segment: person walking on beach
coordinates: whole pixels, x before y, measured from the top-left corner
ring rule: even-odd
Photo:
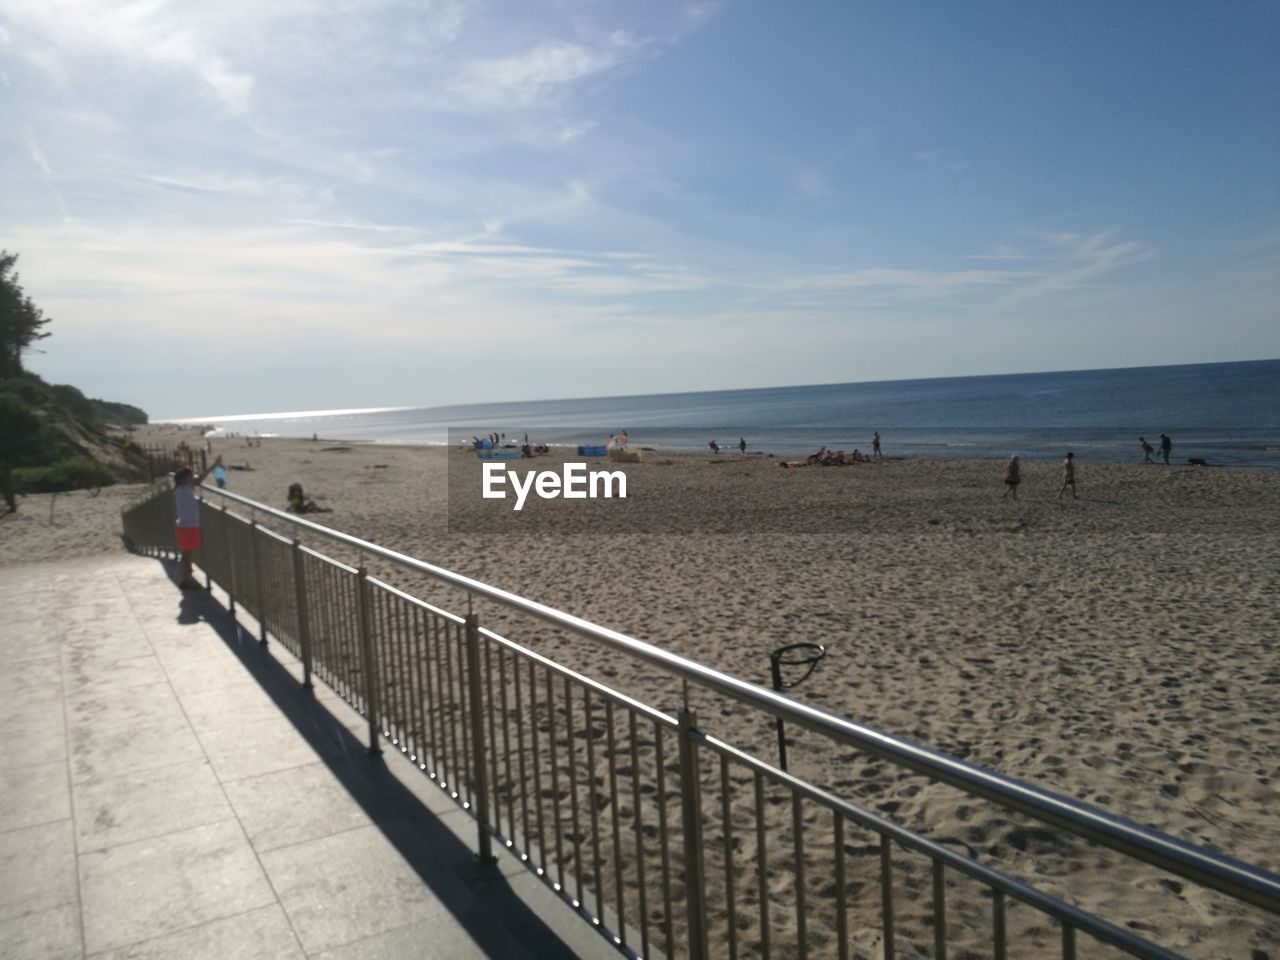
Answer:
[[[708,444],[710,451],[714,454],[718,453],[720,448],[717,442],[713,438]]]
[[[1140,437],[1139,439],[1144,458],[1144,464],[1153,464],[1154,462],[1151,457],[1151,455],[1154,451],[1154,449],[1150,443],[1146,441],[1144,437]]]
[[[1067,452],[1066,456],[1063,462],[1064,474],[1064,482],[1057,498],[1061,499],[1068,487],[1070,487],[1073,500],[1077,498],[1075,482],[1074,457],[1073,452]]]
[[[880,440],[880,436],[877,430],[873,435],[873,449],[872,458],[874,459],[878,458],[882,459]]]
[[[1002,500],[1011,496],[1013,500],[1017,500],[1017,488],[1020,482],[1020,466],[1018,454],[1013,454],[1005,466],[1004,481],[1006,488]]]
[[[1171,439],[1163,433],[1160,434],[1160,450],[1165,465],[1169,465],[1169,458],[1172,446]]]
[[[177,513],[175,529],[176,540],[180,553],[180,574],[179,587],[183,590],[201,590],[200,584],[193,578],[192,567],[193,553],[201,549],[199,506],[196,497],[196,489],[203,481],[210,471],[221,467],[223,459],[219,456],[197,477],[188,466],[178,469],[173,476]]]
[[[740,438],[738,446],[741,454],[745,454],[747,447],[747,443],[744,438]]]

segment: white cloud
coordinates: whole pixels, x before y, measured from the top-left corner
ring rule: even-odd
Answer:
[[[604,48],[592,49],[579,44],[561,41],[546,42],[520,54],[508,58],[474,61],[465,65],[451,88],[456,95],[474,104],[500,106],[526,106],[560,94],[575,82],[617,66],[634,44],[624,37],[614,37]]]
[[[53,180],[53,170],[40,146],[36,141],[32,132],[27,130],[27,143],[29,156],[33,162],[41,171],[41,178],[57,202],[64,224],[70,223],[70,214],[63,195],[56,187]]]
[[[151,2],[116,4],[91,0],[66,5],[12,0],[4,5],[12,21],[38,39],[21,52],[35,64],[54,73],[66,70],[64,58],[50,57],[50,50],[77,53],[100,52],[131,62],[172,68],[194,76],[209,88],[232,114],[242,114],[248,109],[254,81],[251,75],[237,71],[204,39],[192,32],[185,10]]]
[[[29,154],[34,163],[40,168],[46,178],[52,176],[52,170],[43,152],[29,132],[28,134],[28,148]]]
[[[1089,234],[1041,234],[1021,248],[998,244],[990,254],[968,255],[963,259],[1000,261],[1008,264],[1000,269],[925,269],[912,267],[882,266],[795,276],[756,285],[765,301],[777,298],[794,308],[830,307],[835,300],[859,293],[858,307],[905,305],[928,299],[948,311],[980,306],[993,309],[1013,306],[1035,298],[1078,291],[1107,275],[1151,258],[1155,253],[1140,242],[1117,239],[1117,229]],[[862,299],[861,294],[873,293],[876,300]]]

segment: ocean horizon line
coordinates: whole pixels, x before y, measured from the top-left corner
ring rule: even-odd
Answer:
[[[816,383],[799,383],[769,386],[708,388],[647,393],[467,401],[452,403],[432,403],[291,411],[275,411],[248,413],[154,418],[149,422],[179,425],[196,425],[228,420],[241,421],[305,418],[399,412],[414,410],[446,410],[509,405],[572,403],[713,395],[868,386],[881,386],[955,382],[1007,378],[1115,373],[1125,371],[1135,372],[1260,364],[1280,362],[1280,357],[1239,360],[1110,367],[952,375],[940,377],[916,377]]]

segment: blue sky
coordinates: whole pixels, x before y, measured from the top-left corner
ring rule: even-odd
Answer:
[[[168,416],[527,399],[1280,357],[1280,6],[1268,2],[856,3],[361,0],[192,3],[0,0],[0,246],[19,253],[22,283],[54,322],[29,366],[47,378]]]

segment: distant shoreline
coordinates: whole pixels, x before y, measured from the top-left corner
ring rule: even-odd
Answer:
[[[1015,451],[1023,461],[1047,462],[1061,460],[1067,449],[1071,449],[1082,463],[1142,464],[1141,451],[1127,454],[1109,447],[1099,454],[1087,444],[1060,444],[1062,449],[1052,451],[1028,449],[1026,445],[1007,444],[1008,450],[964,450],[953,447],[934,449],[909,448],[905,451],[885,453],[885,459],[906,460],[913,459],[1002,461]],[[1216,462],[1212,452],[1198,445],[1196,454],[1171,455],[1169,467],[1280,469],[1280,449],[1261,445],[1256,451],[1273,457],[1240,462]],[[430,449],[455,448],[464,445],[464,441],[436,439],[413,440],[394,438],[325,436],[317,434],[314,442],[322,444],[345,444],[387,448]],[[707,448],[696,444],[668,446],[637,440],[629,444],[631,448],[664,456],[715,456],[731,459],[742,457],[735,443],[722,443],[720,451],[714,454]],[[218,443],[235,445],[246,440],[312,441],[312,435],[233,431],[233,437],[217,432],[206,438]],[[804,458],[818,449],[814,446],[765,448],[750,443],[745,456],[784,459]],[[531,442],[544,443],[558,454],[567,454],[580,445],[594,445],[606,441],[592,435],[569,441],[541,441],[531,432]],[[209,424],[178,424],[156,421],[152,427],[170,427],[190,438],[190,431]],[[846,443],[843,447],[833,444],[828,448],[850,454],[856,449],[867,459],[871,445],[853,446]],[[509,439],[499,445],[502,449],[518,449],[520,444]],[[1154,454],[1156,462],[1150,466],[1165,466]],[[1205,463],[1189,463],[1192,456]]]

